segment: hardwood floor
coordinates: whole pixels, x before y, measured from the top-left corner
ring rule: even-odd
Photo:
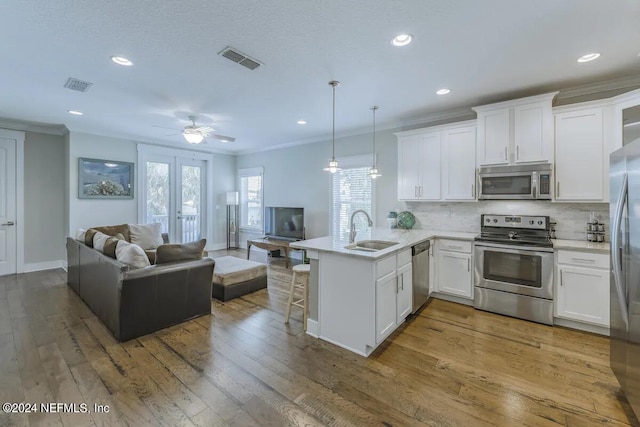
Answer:
[[[66,272],[59,270],[0,277],[0,402],[55,402],[87,404],[92,413],[0,414],[0,425],[53,425],[282,426],[293,425],[366,426],[543,426],[638,425],[608,365],[608,338],[504,317],[435,299],[397,331],[368,359],[303,334],[300,309],[293,309],[290,325],[282,323],[291,271],[285,270],[283,259],[270,260],[268,288],[226,303],[212,301],[212,314],[119,345],[102,324],[66,285]],[[229,254],[244,257],[244,251],[215,251],[213,258]],[[267,263],[265,252],[252,252],[252,259]],[[109,413],[95,413],[93,404],[108,405]]]

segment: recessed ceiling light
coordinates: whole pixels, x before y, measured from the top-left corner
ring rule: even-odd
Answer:
[[[83,112],[75,110],[68,110],[68,114],[69,113],[73,115],[77,115],[79,116],[83,115]]]
[[[393,38],[392,43],[395,46],[405,46],[412,42],[412,35],[408,34],[400,34]]]
[[[581,63],[588,62],[597,59],[599,56],[600,58],[600,53],[590,53],[580,57],[577,61]]]
[[[440,95],[444,95],[450,93],[450,89],[444,88],[441,89],[436,91],[436,94]]]
[[[119,65],[128,66],[132,66],[133,64],[134,63],[130,60],[124,57],[118,56],[112,56],[110,57],[113,62]]]
[[[302,125],[304,125],[308,123],[304,120],[299,120],[298,119],[297,124]]]

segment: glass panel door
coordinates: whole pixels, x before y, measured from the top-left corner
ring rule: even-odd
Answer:
[[[146,165],[146,223],[162,223],[162,233],[170,233],[169,221],[171,208],[170,203],[171,198],[170,185],[170,163],[149,161]]]
[[[161,156],[155,156],[145,162],[146,172],[144,190],[143,218],[146,223],[162,223],[162,232],[168,234],[171,243],[181,243],[194,241],[206,236],[206,162],[177,157]]]
[[[204,235],[202,226],[203,214],[203,182],[204,162],[188,162],[184,160],[180,162],[180,178],[179,189],[180,197],[179,208],[177,214],[179,231],[178,233],[182,242],[190,242],[198,240]]]

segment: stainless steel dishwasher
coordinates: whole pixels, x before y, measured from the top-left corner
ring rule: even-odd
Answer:
[[[429,257],[430,241],[426,241],[417,244],[412,247],[412,268],[413,290],[413,304],[412,313],[415,313],[427,301],[429,294]]]

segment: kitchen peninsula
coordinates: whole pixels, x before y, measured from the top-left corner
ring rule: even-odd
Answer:
[[[411,247],[421,242],[437,238],[444,238],[454,240],[472,241],[477,233],[422,230],[376,229],[360,230],[355,245],[329,236],[290,243],[292,248],[305,249],[311,261],[311,277],[309,287],[309,308],[308,333],[361,355],[368,356],[400,325],[411,312],[412,304],[412,264]]]

